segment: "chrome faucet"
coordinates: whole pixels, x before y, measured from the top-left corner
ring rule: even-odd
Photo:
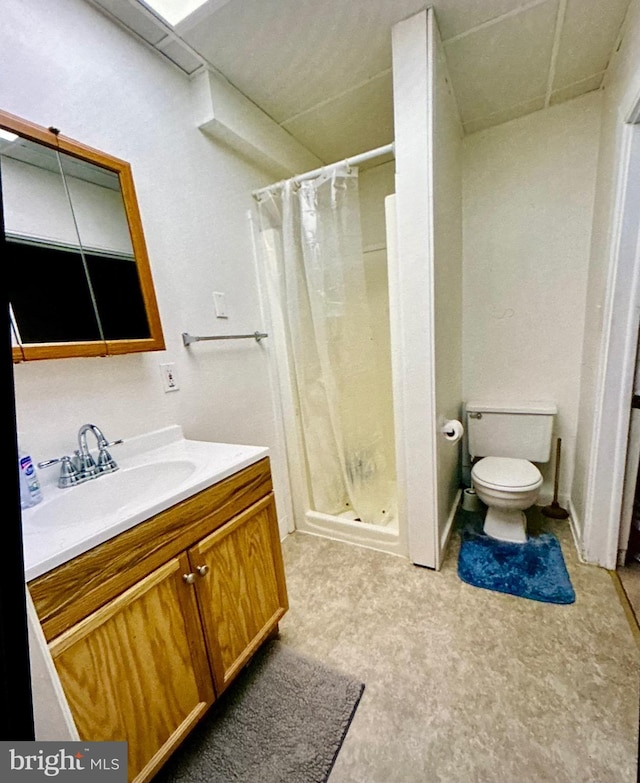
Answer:
[[[103,433],[97,425],[89,423],[81,426],[78,433],[78,448],[75,452],[75,457],[64,456],[38,463],[38,468],[44,468],[59,463],[61,464],[58,486],[64,488],[76,485],[97,477],[104,473],[110,473],[118,470],[118,466],[107,448],[122,443],[122,439],[111,442],[107,441]],[[87,443],[87,432],[92,432],[96,438],[98,449],[97,461],[93,457]]]
[[[118,466],[107,449],[111,446],[122,442],[122,440],[114,441],[113,443],[109,443],[98,426],[94,424],[89,423],[81,426],[78,433],[78,442],[79,448],[76,453],[77,461],[77,467],[82,478],[89,479],[95,477],[102,473],[109,473],[117,470]],[[93,459],[87,444],[87,433],[92,432],[96,439],[99,451],[97,461]]]

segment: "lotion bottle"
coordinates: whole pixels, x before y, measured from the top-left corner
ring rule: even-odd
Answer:
[[[20,483],[21,507],[25,509],[33,506],[42,501],[42,494],[39,481],[35,467],[29,454],[19,449],[18,465],[19,469]]]

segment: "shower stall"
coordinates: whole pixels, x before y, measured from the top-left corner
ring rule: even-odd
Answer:
[[[462,416],[462,241],[461,128],[432,8],[396,24],[391,31],[395,143],[257,191],[253,224],[260,279],[278,376],[277,399],[296,529],[407,556],[415,564],[440,569],[460,495],[460,447],[444,437],[445,423]],[[386,189],[371,188],[372,177],[383,165],[357,171],[357,166],[391,152],[395,155]]]
[[[398,526],[398,500],[391,362],[388,282],[385,235],[380,236],[380,218],[384,216],[383,194],[393,186],[393,163],[384,163],[385,177],[364,177],[375,181],[366,204],[368,236],[364,239],[358,168],[346,162],[303,177],[282,182],[256,193],[257,248],[269,294],[273,335],[279,357],[282,397],[290,404],[286,413],[289,471],[294,493],[296,528],[393,552],[404,553],[405,545]],[[369,160],[392,152],[392,145],[366,154]]]

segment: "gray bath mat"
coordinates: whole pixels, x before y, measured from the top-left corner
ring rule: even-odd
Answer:
[[[326,783],[363,692],[364,685],[315,661],[304,657],[279,642],[271,642],[264,647],[167,764],[154,779],[153,783]]]

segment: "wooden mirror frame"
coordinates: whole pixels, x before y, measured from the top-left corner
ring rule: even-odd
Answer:
[[[13,362],[19,362],[27,360],[114,355],[144,351],[165,350],[165,345],[154,286],[138,206],[130,164],[124,161],[94,149],[74,140],[6,112],[0,110],[0,128],[30,140],[106,169],[118,175],[135,259],[150,332],[150,338],[76,342],[35,343],[12,346]]]

